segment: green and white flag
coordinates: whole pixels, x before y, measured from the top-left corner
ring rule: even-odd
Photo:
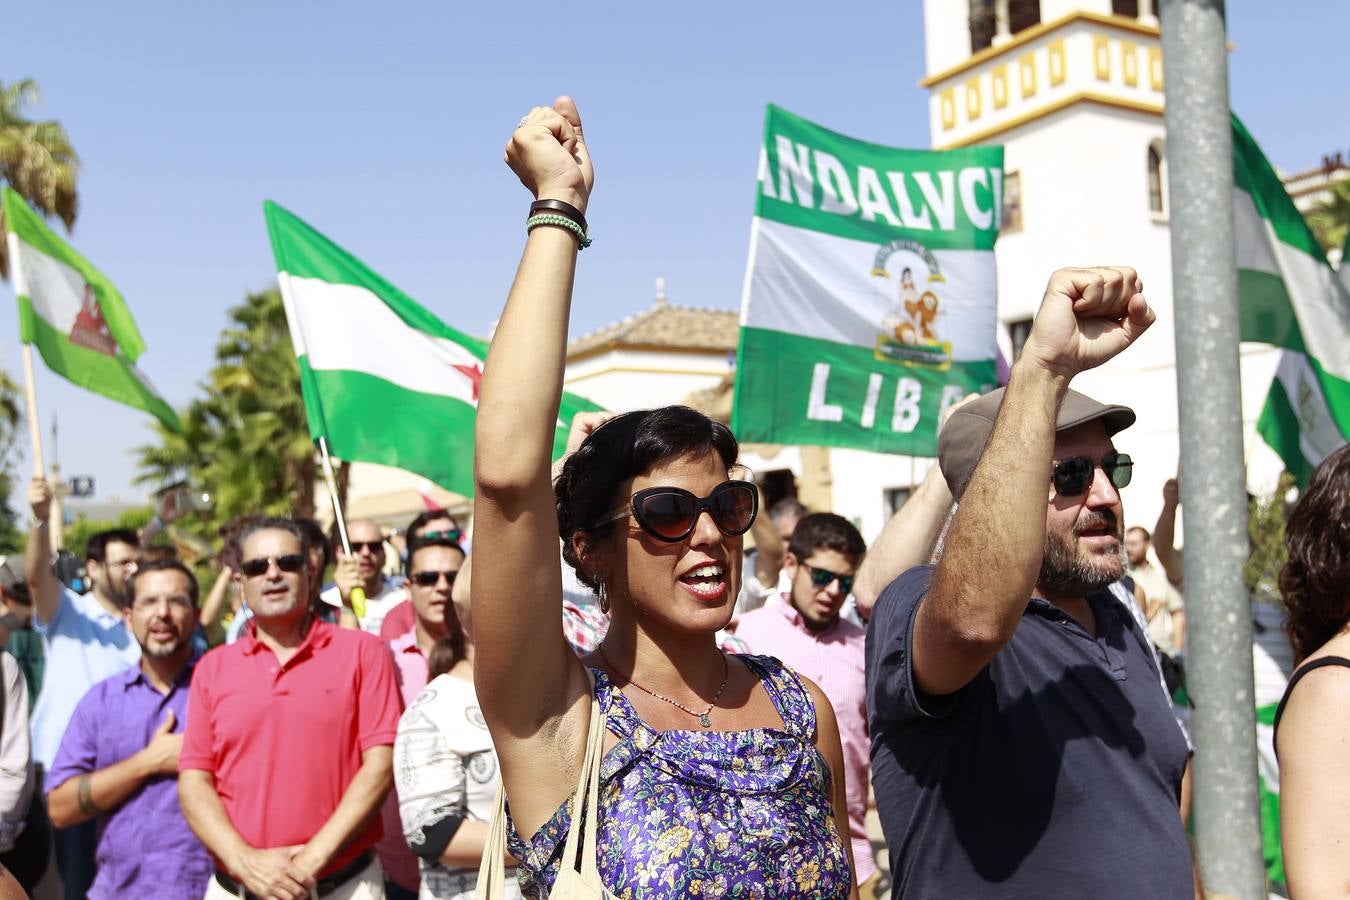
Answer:
[[[128,307],[116,288],[96,267],[57,236],[18,193],[5,185],[2,198],[14,291],[18,299],[21,341],[35,345],[49,369],[80,387],[150,413],[175,432],[182,431],[179,418],[135,365],[146,348]]]
[[[266,200],[264,208],[294,349],[298,358],[311,438],[325,438],[331,453],[344,460],[378,463],[414,472],[454,492],[471,497],[473,489],[474,420],[487,343],[451,328],[337,245],[281,206]],[[576,412],[600,409],[595,403],[564,393],[555,439],[555,458],[562,453],[572,417]]]
[[[1258,432],[1283,460],[1288,471],[1304,486],[1315,467],[1327,455],[1350,439],[1350,286],[1336,275],[1276,173],[1242,123],[1233,116],[1236,248],[1241,309],[1241,340],[1277,345],[1285,349],[1258,422]]]
[[[1002,197],[1002,147],[975,147],[949,151],[904,150],[868,143],[837,134],[771,105],[767,111],[741,321],[731,428],[742,441],[848,447],[934,457],[940,412],[968,393],[992,388],[996,381],[996,283],[993,247],[998,232]]]

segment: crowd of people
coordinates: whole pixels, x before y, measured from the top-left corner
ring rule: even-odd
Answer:
[[[1124,267],[1057,271],[1007,387],[954,406],[941,429],[938,463],[870,547],[848,519],[785,499],[767,509],[727,426],[687,407],[577,416],[565,459],[551,462],[577,251],[585,245],[593,171],[576,105],[564,98],[523,118],[505,158],[535,199],[525,251],[488,355],[478,404],[473,540],[447,511],[425,511],[406,527],[401,554],[374,520],[347,520],[345,540],[310,520],[244,515],[222,531],[216,580],[203,598],[193,569],[135,530],[100,532],[84,548],[88,593],[63,585],[52,568],[50,485],[36,477],[28,490],[33,516],[25,559],[0,561],[0,683],[0,896],[21,896],[54,868],[65,897],[459,898],[476,897],[873,897],[885,886],[865,820],[876,803],[894,897],[1192,897],[1203,891],[1185,830],[1192,747],[1185,727],[1183,561],[1174,541],[1178,488],[1170,482],[1157,526],[1125,530],[1121,497],[1133,464],[1115,442],[1136,414],[1071,390],[1072,378],[1128,349],[1154,321],[1136,273]],[[1297,667],[1276,717],[1285,866],[1292,897],[1331,897],[1350,880],[1346,701],[1350,663],[1350,448],[1321,464],[1289,520],[1290,561],[1280,580]]]

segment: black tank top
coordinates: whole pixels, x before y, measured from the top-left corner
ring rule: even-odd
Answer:
[[[1296,685],[1305,675],[1314,670],[1322,667],[1334,665],[1350,668],[1350,659],[1338,656],[1327,656],[1312,661],[1302,666],[1295,671],[1289,680],[1277,710],[1274,722],[1274,730],[1277,735],[1281,717]]]

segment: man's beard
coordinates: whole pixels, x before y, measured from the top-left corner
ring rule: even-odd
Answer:
[[[142,652],[151,657],[161,659],[172,657],[178,653],[182,648],[184,644],[184,640],[180,638],[176,638],[171,642],[166,644],[162,643],[154,645],[142,645]]]
[[[1119,580],[1124,575],[1125,555],[1120,525],[1113,512],[1107,510],[1090,514],[1084,521],[1077,522],[1067,535],[1047,531],[1037,586],[1042,594],[1048,597],[1084,597]],[[1084,530],[1108,528],[1117,539],[1117,551],[1108,555],[1087,554],[1079,549],[1078,538]]]

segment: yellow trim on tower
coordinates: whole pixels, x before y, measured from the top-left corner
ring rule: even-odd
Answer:
[[[944,144],[935,145],[933,149],[940,150],[954,149],[980,143],[997,134],[1008,131],[1081,102],[1089,103],[1136,112],[1163,116],[1163,105],[1121,98],[1090,91],[1083,91],[1059,99],[1040,108],[1009,119],[1001,123]]]
[[[1156,91],[1162,91],[1164,87],[1164,78],[1163,61],[1161,47],[1148,47],[1148,62],[1150,87]]]
[[[943,130],[949,130],[956,126],[956,112],[954,94],[954,88],[948,88],[939,94],[939,104]]]
[[[976,76],[969,79],[965,82],[966,104],[967,119],[973,122],[979,118],[982,112],[981,103],[980,78]]]
[[[1094,74],[1099,81],[1110,81],[1111,75],[1110,42],[1107,37],[1100,35],[1093,35],[1093,56]]]
[[[1047,48],[1048,58],[1049,82],[1051,86],[1057,86],[1063,83],[1067,78],[1067,60],[1064,40],[1060,38],[1050,43]]]
[[[1001,109],[1006,108],[1009,98],[1007,75],[1007,66],[1005,64],[994,67],[991,71],[991,91],[994,109]]]
[[[1159,27],[1144,24],[1132,18],[1081,11],[1075,11],[1055,20],[1026,29],[1016,34],[1007,42],[981,50],[955,66],[921,79],[918,83],[920,87],[931,87],[978,66],[995,57],[1007,53],[1049,33],[1079,21],[1105,26],[1137,34],[1158,37],[1160,33]]]
[[[1037,81],[1036,58],[1034,53],[1027,53],[1019,58],[1019,78],[1022,99],[1026,99],[1034,96],[1037,90]]]
[[[1121,41],[1120,45],[1123,82],[1128,86],[1134,87],[1138,85],[1138,72],[1137,45],[1130,41]]]

